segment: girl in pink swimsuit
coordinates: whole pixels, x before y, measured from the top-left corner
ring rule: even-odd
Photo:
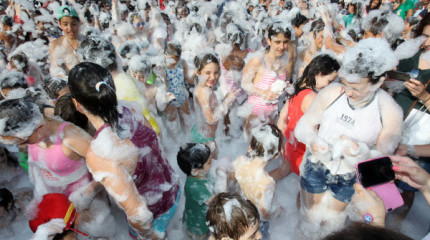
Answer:
[[[47,117],[43,115],[41,109],[36,105],[32,99],[9,99],[0,102],[0,142],[7,144],[14,144],[22,146],[28,144],[29,150],[29,177],[34,186],[34,195],[36,199],[48,193],[61,193],[70,198],[77,208],[80,208],[81,212],[85,217],[80,220],[84,231],[95,237],[107,237],[113,235],[115,230],[114,220],[110,213],[107,203],[102,200],[102,194],[96,197],[102,201],[97,201],[98,207],[106,208],[102,214],[106,214],[103,224],[104,227],[108,226],[109,231],[99,232],[95,232],[102,227],[93,222],[95,214],[92,207],[91,202],[102,189],[98,183],[92,181],[91,175],[88,171],[83,156],[86,155],[92,139],[86,132],[73,124],[64,122],[57,119]],[[73,193],[78,193],[76,196],[72,198]]]

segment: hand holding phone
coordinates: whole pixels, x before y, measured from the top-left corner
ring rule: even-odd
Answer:
[[[379,197],[383,200],[387,212],[403,205],[403,200],[397,188],[393,182],[395,178],[395,174],[392,168],[393,166],[390,157],[383,157],[381,158],[372,159],[356,164],[356,170],[358,181],[362,184],[364,188],[370,188],[377,193]]]
[[[411,78],[409,74],[404,72],[396,71],[389,71],[388,70],[387,75],[390,79],[392,79],[405,82],[410,81]]]

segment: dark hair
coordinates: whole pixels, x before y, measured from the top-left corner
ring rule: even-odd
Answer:
[[[34,123],[35,119],[39,119],[44,118],[38,105],[34,104],[29,98],[18,98],[16,99],[7,99],[0,102],[0,119],[5,120],[2,127],[1,131],[3,136],[14,136],[21,135],[28,132],[26,131],[31,129],[31,127],[35,128],[36,127]],[[27,137],[29,136],[20,136],[20,138]]]
[[[3,15],[1,19],[1,23],[9,27],[12,27],[13,25],[14,20],[13,19],[11,16],[7,15]]]
[[[246,200],[236,193],[229,193],[226,192],[217,194],[211,201],[206,216],[206,220],[209,227],[216,240],[225,237],[237,240],[244,235],[247,229],[260,223],[260,215],[255,205],[250,200]],[[232,208],[229,214],[225,213],[224,205],[232,200],[237,204],[231,204]]]
[[[316,37],[316,35],[317,33],[324,30],[325,26],[325,24],[323,20],[321,19],[323,18],[318,18],[320,19],[314,20],[311,24],[310,31],[314,33]]]
[[[24,74],[20,72],[12,71],[4,71],[0,76],[0,89],[12,89],[23,88],[27,88],[29,87]]]
[[[286,38],[291,39],[291,33],[289,29],[284,26],[285,25],[280,22],[275,22],[270,25],[268,30],[267,32],[268,36],[267,34],[268,39],[272,40],[272,37],[281,33],[283,33]]]
[[[361,223],[354,223],[350,225],[339,231],[326,236],[323,240],[367,240],[371,239],[386,240],[412,240],[412,239],[398,232],[382,227],[374,226],[369,224]]]
[[[421,20],[418,25],[415,31],[414,38],[416,38],[422,35],[423,32],[425,27],[429,25],[430,25],[430,15],[428,12]]]
[[[207,145],[199,143],[188,143],[184,146],[181,146],[179,151],[177,155],[177,162],[181,170],[188,176],[190,176],[193,169],[202,169],[204,164],[208,161],[211,153],[210,149]]]
[[[48,78],[44,80],[44,85],[43,87],[45,91],[50,99],[57,99],[59,95],[59,91],[66,87],[67,87],[67,80],[59,77],[51,77],[53,78]]]
[[[367,6],[366,5],[366,9],[367,13],[372,10],[379,9],[381,5],[382,1],[380,0],[378,0],[378,3],[376,7],[372,9],[371,10],[372,1],[374,0],[371,0]]]
[[[235,24],[229,28],[228,26],[227,28],[227,39],[230,43],[231,44],[236,44],[240,45],[243,43],[245,36],[243,29],[239,26]],[[233,29],[236,31],[231,31],[229,32],[228,30],[232,30]]]
[[[194,64],[196,68],[196,70],[201,71],[204,67],[205,66],[210,63],[214,63],[218,65],[218,66],[220,65],[217,56],[211,53],[206,53],[208,54],[203,55],[203,57],[196,56],[194,59]]]
[[[77,51],[78,56],[82,59],[82,61],[98,63],[108,70],[112,71],[116,70],[118,66],[116,58],[116,52],[115,48],[110,41],[108,41],[102,37],[98,36],[89,36],[81,42]]]
[[[309,19],[305,16],[299,13],[291,20],[291,24],[296,27],[298,28],[303,24],[307,23]]]
[[[370,28],[366,30],[368,31],[375,35],[382,33],[388,22],[387,18],[389,14],[392,14],[388,11],[382,11],[380,15],[372,18],[369,23]]]
[[[276,125],[272,124],[266,124],[264,125],[259,127],[253,130],[260,131],[265,131],[266,128],[269,127],[271,128],[271,132],[274,136],[278,137],[278,144],[277,146],[273,145],[270,146],[270,149],[265,149],[264,144],[265,146],[264,139],[258,139],[253,135],[250,142],[250,146],[252,150],[251,156],[252,154],[253,158],[254,156],[261,157],[265,157],[266,153],[268,155],[275,155],[281,151],[282,144],[283,140],[283,135],[281,131]]]
[[[175,57],[180,58],[182,52],[182,48],[180,44],[179,43],[169,42],[166,46],[164,52],[166,54],[170,56],[174,56]]]
[[[2,207],[7,211],[5,212],[9,212],[10,209],[14,208],[14,204],[15,202],[14,198],[12,194],[9,190],[5,188],[1,188],[0,191],[0,207]],[[9,205],[10,203],[10,207]]]
[[[76,109],[73,103],[72,98],[70,93],[69,93],[62,96],[57,100],[55,104],[54,113],[56,116],[60,116],[64,121],[70,122],[83,129],[86,129],[87,127],[88,122],[88,118],[83,114],[76,110]]]
[[[119,114],[117,108],[117,98],[115,90],[115,86],[111,75],[108,70],[97,64],[88,62],[78,63],[75,67],[74,66],[71,70],[68,77],[68,83],[72,97],[78,101],[87,110],[92,114],[97,116],[110,125],[119,137],[123,138],[122,128],[120,126],[118,120]],[[99,83],[98,90],[95,87]]]
[[[29,68],[29,64],[27,56],[23,53],[19,52],[21,53],[17,53],[11,56],[10,61],[10,65],[14,68],[25,73],[27,72]]]
[[[297,95],[301,91],[308,88],[312,89],[315,92],[317,92],[316,85],[316,81],[315,76],[321,73],[323,76],[328,75],[339,70],[340,66],[336,59],[333,58],[326,54],[322,54],[315,57],[306,67],[302,75],[294,84],[295,91],[292,97]]]

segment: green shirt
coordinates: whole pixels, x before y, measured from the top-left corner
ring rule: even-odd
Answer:
[[[406,0],[405,2],[398,7],[395,11],[398,16],[402,17],[403,20],[405,20],[407,13],[408,10],[412,9],[414,12],[415,6],[414,1],[412,0]]]
[[[345,24],[345,28],[349,26],[352,22],[354,17],[354,14],[350,14],[348,15],[343,17],[343,20]]]
[[[208,179],[200,179],[192,177],[187,177],[184,189],[186,199],[185,208],[183,214],[183,222],[186,226],[187,230],[193,233],[201,235],[206,234],[209,230],[206,224],[206,213],[208,209],[208,205],[204,204],[211,198],[212,194],[207,187],[208,183]]]
[[[405,88],[405,89],[398,93],[393,96],[396,102],[402,107],[404,115],[406,114],[414,102],[417,98],[412,95],[409,90]],[[418,69],[420,55],[424,52],[421,50],[412,57],[407,59],[400,60],[396,70],[403,72],[410,72],[415,69]],[[419,76],[415,79],[420,81],[425,85],[430,78],[430,69],[420,69]],[[417,102],[417,104],[413,107],[418,110],[425,111],[426,109],[421,103]],[[425,90],[430,91],[430,83]]]

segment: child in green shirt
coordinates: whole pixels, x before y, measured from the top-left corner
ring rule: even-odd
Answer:
[[[209,183],[207,177],[212,161],[210,148],[204,144],[198,143],[189,143],[181,147],[177,155],[177,161],[180,168],[187,176],[184,189],[186,199],[185,208],[183,214],[183,225],[189,238],[193,240],[200,240],[207,239],[209,230],[206,224],[206,214],[209,202],[212,197],[212,193],[210,192],[208,187]]]

